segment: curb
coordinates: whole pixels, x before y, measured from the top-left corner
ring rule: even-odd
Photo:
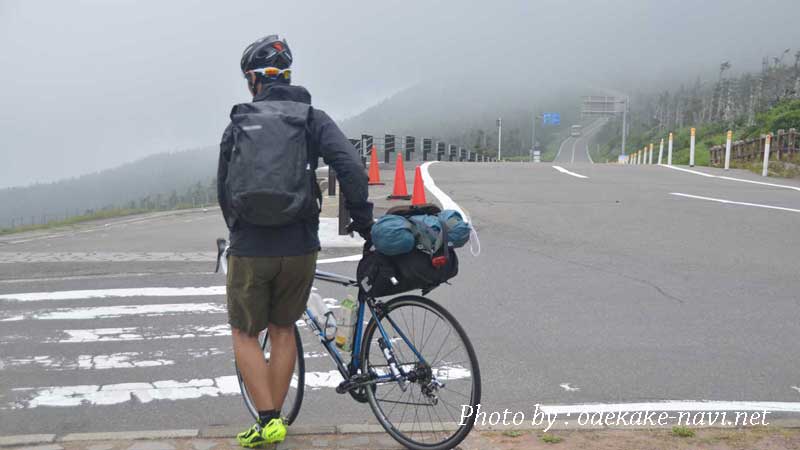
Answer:
[[[36,434],[0,436],[0,447],[13,447],[49,444],[65,442],[175,439],[208,438],[230,438],[241,430],[241,426],[214,426],[200,429],[150,430],[122,432],[72,433],[59,437],[54,434]],[[385,433],[384,429],[379,424],[343,424],[335,426],[313,425],[296,425],[291,427],[291,435],[356,435]],[[567,426],[557,423],[548,431],[582,431],[615,430],[619,429],[635,431],[669,429],[673,426],[657,427],[624,427],[624,428],[588,425],[584,426]],[[475,432],[500,432],[512,430],[521,431],[543,431],[544,426],[518,425],[503,425],[475,426]],[[777,419],[769,423],[768,428],[800,428],[800,419]],[[689,428],[706,429],[735,429],[738,427],[726,426],[698,426]]]

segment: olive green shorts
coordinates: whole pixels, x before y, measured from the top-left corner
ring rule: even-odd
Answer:
[[[316,267],[317,251],[306,255],[278,257],[265,256],[251,257],[230,255],[228,261],[227,288],[227,303],[229,323],[232,327],[245,332],[253,337],[266,328],[269,323],[286,326],[294,324],[302,315],[305,310],[311,288]]]

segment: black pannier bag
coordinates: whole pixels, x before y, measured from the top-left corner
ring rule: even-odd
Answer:
[[[436,254],[432,255],[417,249],[401,255],[387,256],[370,249],[365,250],[364,255],[357,268],[357,278],[362,288],[369,295],[373,297],[380,297],[392,295],[419,289],[425,294],[434,288],[456,276],[458,272],[458,261],[455,251],[451,247],[444,245]],[[390,209],[386,214],[394,214],[406,217],[425,214],[435,215],[441,211],[436,205],[426,204],[417,206],[399,206]],[[447,242],[446,235],[443,242]]]

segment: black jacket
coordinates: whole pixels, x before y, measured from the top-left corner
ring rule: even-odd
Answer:
[[[233,143],[231,125],[227,126],[221,141],[218,171],[218,197],[221,209],[230,233],[230,253],[239,256],[291,256],[307,254],[321,249],[318,235],[319,218],[278,227],[262,227],[235,220],[226,193],[225,185]],[[358,229],[372,224],[372,204],[368,200],[368,179],[356,150],[331,118],[323,111],[312,108],[309,130],[308,150],[311,167],[315,170],[320,157],[335,170],[340,187],[347,200],[346,206]],[[310,104],[312,99],[306,88],[285,84],[271,84],[252,101],[271,101],[288,100]]]

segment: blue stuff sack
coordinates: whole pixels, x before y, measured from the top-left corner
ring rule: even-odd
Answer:
[[[455,248],[459,248],[463,246],[469,241],[471,228],[469,224],[464,221],[460,213],[454,210],[444,210],[439,215],[439,217],[445,224],[447,231],[448,242]]]
[[[441,223],[438,216],[434,215],[415,215],[408,218],[411,222],[416,240],[416,247],[423,252],[430,254],[436,253],[442,246],[442,240]]]
[[[415,246],[415,236],[410,222],[403,216],[389,214],[382,217],[375,223],[371,229],[371,238],[376,251],[387,256],[393,256],[407,253],[412,251]]]

